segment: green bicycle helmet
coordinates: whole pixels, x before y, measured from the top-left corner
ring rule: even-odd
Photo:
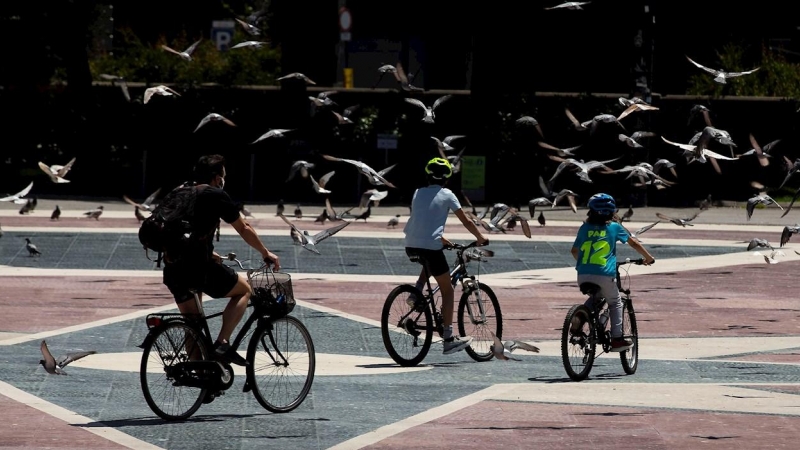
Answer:
[[[441,180],[450,178],[453,172],[452,170],[452,166],[449,161],[441,157],[437,157],[432,159],[426,164],[425,171],[429,176],[437,180]]]

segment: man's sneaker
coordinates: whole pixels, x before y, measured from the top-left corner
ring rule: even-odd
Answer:
[[[448,355],[465,349],[472,342],[473,338],[470,336],[455,336],[444,340],[444,345],[443,354]]]
[[[633,342],[627,339],[619,337],[620,338],[612,338],[610,352],[623,352],[633,347]]]
[[[246,366],[247,362],[244,358],[231,348],[229,343],[222,343],[216,342],[214,352],[217,359],[233,364],[241,366]]]

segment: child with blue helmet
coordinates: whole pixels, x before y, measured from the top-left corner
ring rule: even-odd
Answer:
[[[579,229],[571,251],[572,255],[576,260],[576,269],[578,273],[578,284],[593,283],[600,287],[598,294],[606,299],[610,313],[612,342],[611,343],[612,351],[619,352],[625,351],[633,345],[631,341],[622,337],[622,303],[616,280],[617,270],[616,245],[617,241],[628,244],[644,257],[644,265],[650,265],[656,261],[635,237],[631,237],[625,228],[612,220],[617,210],[613,196],[599,192],[589,199],[587,219]]]

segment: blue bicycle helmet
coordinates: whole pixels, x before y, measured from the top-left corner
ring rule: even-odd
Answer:
[[[599,193],[594,195],[589,199],[588,204],[589,209],[598,213],[602,215],[612,215],[617,211],[614,198],[607,194],[603,193]]]

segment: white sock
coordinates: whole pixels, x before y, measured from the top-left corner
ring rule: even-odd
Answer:
[[[450,326],[444,327],[443,334],[443,339],[448,339],[452,337],[453,337],[453,327],[451,324]]]

